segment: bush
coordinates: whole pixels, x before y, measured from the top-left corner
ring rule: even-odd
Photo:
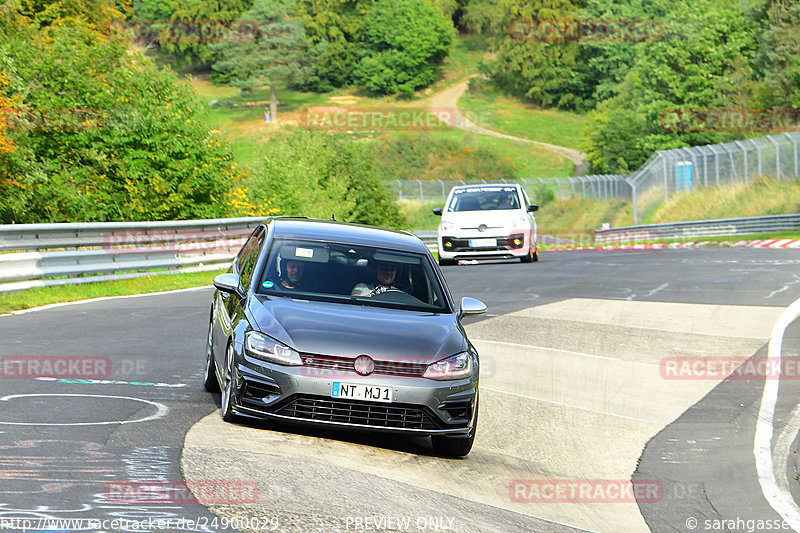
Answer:
[[[353,142],[343,135],[297,130],[289,135],[272,139],[268,145],[248,182],[251,203],[255,205],[269,204],[280,215],[304,216],[327,219],[333,215],[340,221],[359,223],[394,228],[401,228],[405,222],[393,200],[381,184],[369,150],[362,144]]]

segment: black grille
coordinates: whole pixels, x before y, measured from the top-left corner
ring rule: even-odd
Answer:
[[[276,414],[302,419],[354,424],[376,427],[391,428],[433,430],[440,429],[434,421],[433,417],[422,408],[398,404],[383,404],[372,402],[362,402],[301,395],[291,397],[289,402],[277,410]]]
[[[342,357],[327,356],[307,354],[301,355],[304,365],[309,367],[325,369],[337,374],[342,373],[356,373],[353,365],[354,359]],[[374,374],[416,377],[421,377],[427,368],[428,364],[403,361],[384,361],[374,360],[375,366]]]

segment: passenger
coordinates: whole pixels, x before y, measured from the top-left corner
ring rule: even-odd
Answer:
[[[282,262],[281,277],[280,286],[287,289],[296,289],[300,287],[304,270],[304,262],[297,260],[285,260]]]
[[[395,280],[397,269],[397,264],[389,262],[378,262],[376,274],[376,279],[377,283],[357,283],[350,294],[353,296],[371,297],[380,294],[389,290],[399,290],[393,284]]]

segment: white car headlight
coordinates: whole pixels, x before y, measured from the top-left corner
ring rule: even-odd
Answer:
[[[464,378],[470,376],[472,372],[472,358],[468,352],[464,352],[429,365],[422,377],[439,380],[451,380]]]
[[[530,220],[526,217],[522,216],[523,217],[514,218],[513,223],[515,227],[525,227],[527,228],[530,224]]]
[[[441,222],[439,228],[440,232],[449,232],[453,231],[456,227],[454,223],[448,222]]]
[[[258,359],[283,365],[297,366],[302,365],[302,361],[298,353],[294,350],[256,331],[251,331],[246,334],[245,343],[246,354]]]

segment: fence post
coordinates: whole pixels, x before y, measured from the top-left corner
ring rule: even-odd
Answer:
[[[398,185],[399,195],[399,200],[403,200],[403,191],[402,184],[400,180],[394,180],[396,181]]]
[[[761,176],[763,173],[762,158],[762,154],[760,145],[753,140],[751,138],[749,142],[755,146],[757,150],[758,160],[758,172],[757,176]]]
[[[632,194],[633,213],[634,221],[634,225],[639,223],[639,219],[638,215],[637,196],[636,185],[629,180],[626,180],[629,184],[631,188]]]
[[[668,176],[667,163],[666,158],[663,153],[659,151],[657,156],[662,159],[663,163],[663,175],[664,183],[665,201],[669,201],[668,182]]]
[[[800,168],[798,168],[798,144],[794,138],[788,133],[783,133],[789,140],[793,144],[794,160],[794,176],[797,177],[800,173]]]
[[[714,154],[715,170],[715,176],[716,186],[719,187],[719,156],[717,151],[713,150]],[[723,147],[724,149],[724,144]],[[735,172],[735,167],[734,170]]]
[[[749,184],[748,151],[741,141],[735,141],[735,144],[742,150],[744,159],[744,166],[745,180],[746,184]]]
[[[424,202],[424,198],[423,187],[422,182],[419,180],[415,180],[418,182],[419,186],[420,202]]]
[[[777,178],[780,182],[781,179],[780,158],[780,149],[779,145],[775,139],[770,135],[766,137],[775,145],[776,153],[776,168]]]
[[[436,181],[439,181],[441,185],[442,195],[442,200],[444,201],[446,198],[445,191],[445,187],[444,182],[440,179]]]

